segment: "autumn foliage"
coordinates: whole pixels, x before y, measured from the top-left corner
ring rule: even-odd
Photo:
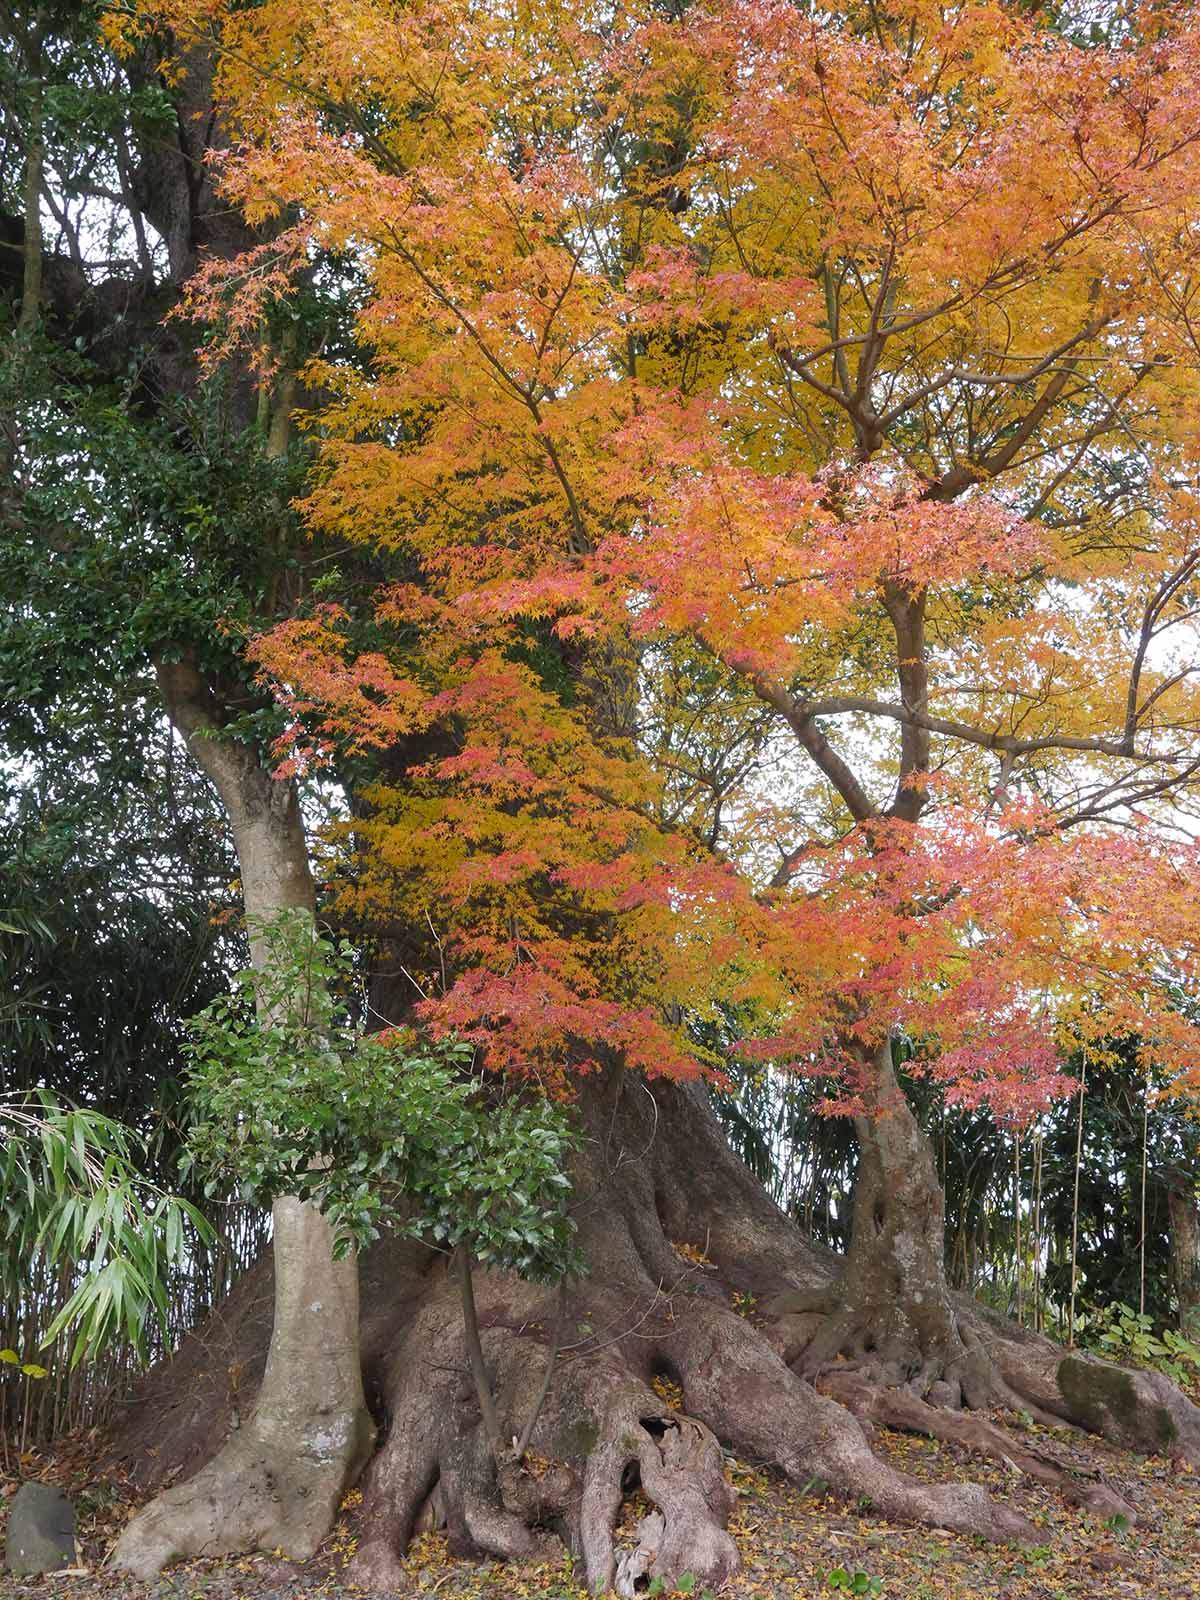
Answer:
[[[1178,1001],[1198,974],[1190,819],[1200,767],[1195,670],[1200,528],[1195,501],[1200,19],[1189,5],[1135,6],[1107,42],[1078,38],[1045,7],[901,0],[812,17],[793,4],[589,5],[269,1],[249,7],[155,5],[180,37],[215,41],[232,139],[220,180],[268,239],[252,260],[200,274],[191,308],[220,327],[216,353],[258,335],[265,307],[333,254],[363,278],[352,353],[308,361],[318,462],[304,513],[320,536],[384,552],[404,574],[364,602],[309,607],[254,648],[293,714],[287,768],[426,741],[401,781],[379,782],[351,837],[359,865],[344,903],[360,917],[429,925],[432,971],[412,975],[424,1015],[485,1045],[494,1063],[552,1077],[612,1054],[653,1074],[697,1071],[684,1023],[722,1000],[753,1020],[752,1055],[834,1079],[833,1106],[869,1107],[871,1052],[898,1027],[948,1096],[1019,1121],[1066,1087],[1065,1055],[1131,1033],[1183,1091],[1200,1087],[1194,1031]]]

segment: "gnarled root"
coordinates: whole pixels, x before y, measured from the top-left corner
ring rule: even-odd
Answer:
[[[250,1430],[233,1434],[218,1454],[191,1479],[164,1491],[128,1522],[108,1560],[111,1565],[147,1580],[173,1560],[262,1549],[279,1549],[291,1559],[304,1560],[314,1554],[335,1520],[342,1493],[355,1479],[371,1443],[372,1432],[364,1414],[359,1418],[332,1418],[309,1450],[281,1450],[254,1436]]]
[[[618,1595],[631,1596],[657,1578],[670,1585],[685,1570],[690,1570],[705,1584],[715,1588],[740,1566],[736,1547],[725,1528],[737,1498],[724,1477],[721,1451],[711,1432],[695,1419],[675,1414],[641,1386],[626,1384],[604,1405],[600,1439],[589,1455],[579,1515],[579,1540],[590,1588],[600,1594],[613,1587]],[[624,1491],[637,1483],[657,1509],[642,1518],[637,1530],[637,1545],[614,1561],[612,1529]]]
[[[391,1588],[401,1581],[400,1559],[415,1528],[445,1528],[452,1554],[484,1553],[507,1560],[529,1559],[544,1553],[554,1542],[546,1529],[540,1538],[530,1524],[550,1521],[555,1509],[547,1504],[543,1518],[529,1496],[520,1516],[506,1506],[483,1431],[464,1345],[461,1311],[455,1294],[445,1284],[429,1293],[393,1354],[383,1386],[388,1412],[387,1436],[364,1478],[365,1532],[352,1568],[356,1581],[373,1588]],[[502,1364],[515,1377],[517,1363],[504,1345],[521,1345],[527,1366],[538,1352],[535,1340],[507,1337],[490,1328],[483,1335],[484,1352],[496,1387]],[[515,1489],[512,1469],[505,1476]]]
[[[740,1454],[777,1465],[793,1482],[804,1483],[816,1476],[845,1491],[867,1498],[886,1516],[922,1521],[994,1540],[1028,1540],[1035,1534],[1031,1524],[1010,1508],[991,1499],[983,1487],[971,1484],[925,1485],[895,1470],[874,1454],[858,1421],[845,1407],[821,1395],[788,1368],[762,1337],[739,1317],[715,1308],[703,1317],[690,1319],[672,1346],[676,1364],[691,1375],[685,1386],[686,1405]]]
[[[592,1587],[634,1593],[660,1576],[668,1586],[690,1568],[699,1587],[717,1588],[736,1566],[719,1441],[747,1460],[772,1463],[799,1485],[817,1478],[851,1497],[866,1497],[881,1513],[992,1539],[1040,1542],[1038,1530],[979,1485],[919,1483],[875,1456],[860,1420],[910,1428],[1000,1456],[1104,1514],[1132,1514],[1039,1449],[1026,1451],[982,1418],[959,1413],[1005,1407],[1088,1427],[1132,1448],[1166,1451],[1200,1464],[1200,1413],[1167,1380],[1071,1354],[956,1295],[923,1296],[913,1313],[866,1275],[856,1289],[834,1258],[812,1251],[728,1151],[697,1089],[612,1076],[592,1082],[580,1104],[592,1141],[577,1176],[576,1207],[592,1277],[570,1290],[555,1340],[556,1296],[526,1284],[478,1273],[475,1282],[482,1348],[504,1440],[496,1460],[486,1442],[465,1347],[459,1293],[440,1265],[382,1244],[363,1260],[366,1379],[384,1438],[364,1480],[363,1531],[353,1577],[375,1588],[401,1587],[400,1562],[415,1529],[444,1528],[452,1550],[520,1561],[572,1550]],[[333,1504],[331,1487],[300,1494],[268,1480],[274,1463],[236,1439],[191,1486],[189,1551],[275,1545],[303,1554],[301,1502]],[[616,1530],[622,1499],[636,1487],[650,1502],[631,1545]],[[558,1343],[551,1379],[524,1461],[512,1447],[541,1398],[550,1350]],[[855,1380],[868,1394],[819,1394],[803,1374]],[[163,1534],[152,1565],[182,1545]],[[170,1415],[170,1374],[160,1384],[162,1415]],[[245,1360],[262,1347],[247,1338]]]
[[[997,1459],[1014,1471],[1059,1490],[1068,1503],[1088,1510],[1102,1517],[1125,1516],[1131,1523],[1137,1520],[1133,1509],[1116,1491],[1096,1478],[1083,1478],[1044,1447],[1034,1448],[980,1415],[955,1412],[929,1404],[906,1389],[883,1389],[865,1382],[852,1372],[833,1370],[821,1382],[821,1391],[848,1409],[860,1422],[923,1435],[945,1442],[957,1444],[977,1454]]]
[[[926,1307],[921,1330],[904,1318],[902,1309],[892,1307],[882,1322],[850,1300],[824,1310],[812,1310],[807,1296],[780,1295],[770,1307],[775,1324],[773,1341],[793,1371],[820,1387],[824,1375],[849,1369],[880,1389],[903,1388],[934,1406],[979,1410],[997,1407],[1027,1407],[1006,1382],[975,1329],[959,1320],[947,1294],[938,1308]],[[807,1310],[798,1316],[794,1308],[798,1300]]]
[[[867,1497],[885,1515],[920,1520],[995,1540],[1035,1538],[1031,1525],[976,1484],[927,1485],[906,1477],[875,1456],[856,1417],[792,1373],[758,1330],[718,1302],[699,1279],[667,1296],[644,1284],[645,1303],[593,1284],[585,1292],[590,1321],[620,1331],[606,1342],[595,1335],[560,1357],[527,1462],[503,1458],[497,1471],[487,1455],[453,1295],[433,1293],[410,1326],[387,1386],[393,1409],[390,1432],[365,1482],[365,1536],[353,1577],[375,1588],[398,1584],[402,1551],[419,1520],[428,1525],[433,1494],[453,1551],[544,1560],[558,1539],[578,1555],[592,1590],[632,1595],[659,1577],[669,1585],[686,1569],[714,1590],[737,1568],[738,1556],[726,1527],[735,1499],[725,1480],[719,1438],[748,1459],[771,1462],[799,1484],[818,1476],[849,1493]],[[485,1278],[477,1284],[485,1357],[507,1438],[516,1434],[541,1386],[546,1356],[544,1310],[533,1290]],[[614,1532],[623,1498],[636,1487],[650,1503],[631,1548],[621,1548]],[[679,1411],[663,1402],[678,1391]]]
[[[1066,1349],[965,1298],[957,1306],[960,1322],[971,1330],[1009,1389],[1033,1415],[1069,1423],[1104,1437],[1120,1447],[1148,1454],[1160,1454],[1200,1467],[1200,1410],[1165,1374],[1116,1366],[1082,1351]]]
[[[829,1292],[822,1299],[788,1293],[767,1304],[772,1342],[788,1365],[866,1420],[955,1442],[1019,1466],[1021,1471],[1060,1488],[1067,1500],[1106,1515],[1133,1515],[1110,1489],[1075,1482],[1068,1470],[1037,1460],[1006,1435],[983,1420],[963,1418],[962,1411],[1024,1413],[1048,1427],[1073,1426],[1098,1435],[1123,1448],[1168,1455],[1200,1466],[1200,1410],[1163,1374],[1115,1366],[1082,1351],[1068,1351],[960,1295],[946,1295],[940,1319],[924,1316],[936,1331],[927,1346],[899,1334],[895,1315],[879,1327],[851,1304],[835,1305]]]
[[[487,1553],[508,1560],[542,1560],[568,1546],[580,1557],[591,1589],[631,1595],[658,1576],[670,1582],[689,1569],[704,1586],[717,1587],[736,1569],[739,1557],[725,1527],[736,1498],[724,1479],[721,1447],[703,1424],[674,1413],[611,1345],[590,1356],[561,1360],[535,1426],[530,1454],[520,1462],[506,1449],[495,1464],[488,1451],[465,1353],[457,1297],[436,1291],[417,1315],[395,1360],[388,1388],[393,1410],[389,1434],[364,1483],[366,1535],[352,1569],[356,1581],[377,1589],[397,1585],[403,1551],[417,1523],[445,1526],[452,1553]],[[534,1290],[486,1278],[477,1285],[485,1360],[507,1439],[515,1438],[540,1395],[547,1356],[546,1328]],[[636,1486],[655,1508],[640,1523],[636,1550],[618,1553],[614,1531],[622,1500]],[[624,1313],[624,1301],[594,1291],[588,1309]]]

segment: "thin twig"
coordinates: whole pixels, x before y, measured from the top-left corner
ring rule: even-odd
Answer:
[[[519,1438],[514,1445],[515,1457],[518,1464],[522,1461],[529,1446],[534,1429],[551,1387],[565,1322],[567,1295],[566,1278],[559,1283],[557,1314],[544,1377],[530,1414]]]

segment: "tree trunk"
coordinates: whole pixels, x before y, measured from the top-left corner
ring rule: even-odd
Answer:
[[[113,1564],[144,1577],[156,1572],[168,1561],[190,1555],[277,1548],[298,1559],[312,1554],[334,1522],[342,1493],[357,1477],[370,1452],[374,1431],[366,1405],[361,1377],[357,1264],[353,1258],[333,1261],[331,1229],[313,1206],[285,1196],[273,1207],[274,1315],[269,1351],[252,1415],[236,1424],[211,1461],[188,1481],[165,1491],[129,1523],[113,1552]],[[219,704],[210,687],[187,662],[158,663],[159,679],[171,718],[220,794],[231,823],[241,869],[252,961],[260,969],[270,956],[260,932],[264,922],[288,910],[315,915],[315,896],[295,784],[274,779],[249,746],[220,738]]]
[[[1181,1332],[1194,1340],[1200,1340],[1200,1206],[1197,1201],[1195,1185],[1173,1185],[1168,1190],[1170,1274],[1178,1306],[1178,1322]]]
[[[854,1120],[861,1153],[854,1192],[851,1244],[836,1304],[804,1355],[803,1371],[814,1380],[834,1360],[852,1359],[884,1386],[909,1385],[918,1395],[952,1405],[989,1406],[1007,1399],[989,1363],[964,1340],[946,1275],[944,1255],[944,1200],[929,1140],[921,1129],[896,1078],[890,1040],[884,1040],[871,1059],[862,1059],[864,1112]]]
[[[655,1082],[612,1069],[580,1081],[577,1109],[587,1140],[575,1174],[573,1209],[591,1274],[568,1287],[563,1308],[555,1291],[479,1271],[473,1279],[482,1354],[504,1446],[521,1436],[555,1358],[526,1461],[492,1457],[463,1329],[460,1286],[444,1259],[406,1241],[385,1241],[363,1257],[363,1346],[368,1392],[389,1424],[364,1480],[364,1525],[354,1576],[384,1591],[399,1585],[399,1561],[413,1531],[444,1526],[454,1551],[525,1560],[571,1549],[594,1591],[634,1595],[660,1576],[668,1588],[685,1569],[714,1589],[738,1564],[726,1526],[733,1501],[723,1477],[721,1445],[750,1461],[770,1463],[803,1486],[816,1476],[853,1497],[867,1497],[881,1516],[919,1520],[992,1538],[1037,1539],[1036,1530],[976,1485],[932,1485],[910,1479],[878,1460],[855,1413],[951,1438],[1019,1462],[1079,1500],[1068,1473],[1018,1450],[1001,1430],[947,1422],[949,1405],[917,1404],[906,1387],[880,1410],[882,1387],[853,1362],[838,1362],[829,1376],[833,1399],[800,1376],[805,1354],[843,1298],[842,1262],[809,1246],[729,1149],[700,1086]],[[961,1344],[983,1350],[1013,1402],[1040,1415],[1077,1421],[1136,1448],[1161,1450],[1200,1465],[1200,1411],[1156,1374],[1129,1373],[1060,1348],[954,1295],[948,1305]],[[210,1357],[202,1334],[148,1384],[137,1443],[140,1449]],[[153,1465],[160,1474],[218,1443],[219,1411],[210,1407],[195,1418],[204,1438],[173,1436]],[[638,1485],[651,1506],[631,1537],[615,1535],[622,1499]],[[248,1311],[245,1337],[225,1351],[252,1371],[262,1333]]]

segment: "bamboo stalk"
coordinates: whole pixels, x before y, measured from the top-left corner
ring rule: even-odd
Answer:
[[[1083,1134],[1084,1100],[1086,1089],[1086,1056],[1081,1067],[1072,1213],[1071,1234],[1070,1291],[1067,1336],[1067,1348],[1074,1348],[1075,1317],[1078,1271],[1077,1257],[1078,1217]]]
[[[1146,1245],[1146,1215],[1148,1136],[1149,1082],[1143,1085],[1142,1169],[1141,1174],[1139,1259],[1139,1315],[1145,1315]]]

